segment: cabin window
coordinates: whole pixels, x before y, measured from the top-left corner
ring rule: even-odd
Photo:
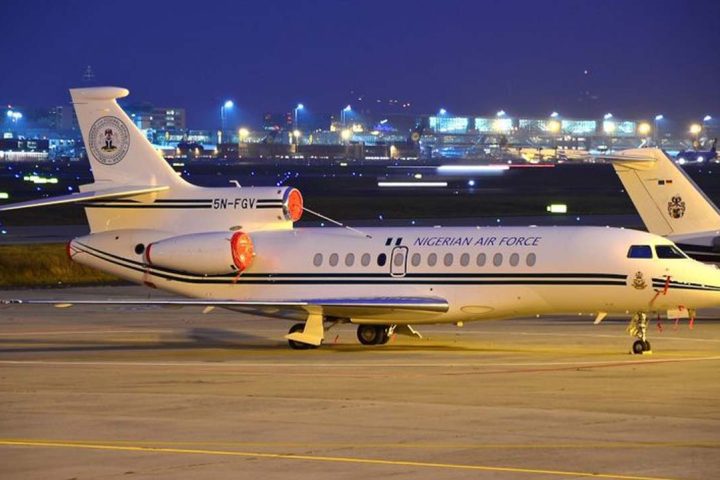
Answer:
[[[467,253],[463,253],[460,258],[460,265],[464,267],[468,266],[470,261],[470,255]]]
[[[352,253],[348,253],[345,258],[345,265],[349,267],[353,266],[355,259],[355,255]]]
[[[420,265],[421,261],[421,255],[418,253],[414,253],[411,258],[411,263],[414,267],[418,267]]]
[[[526,258],[526,264],[531,267],[535,265],[536,261],[536,254],[534,253],[529,253]]]
[[[634,245],[629,248],[627,256],[629,258],[636,258],[649,259],[653,258],[652,249],[649,245]]]
[[[479,255],[478,253],[476,260],[476,264],[478,267],[482,267],[485,265],[486,261],[486,254],[484,253],[480,253]]]
[[[322,265],[323,259],[323,255],[320,253],[316,253],[313,259],[313,265],[317,267],[319,267]]]
[[[510,255],[509,261],[510,265],[514,267],[518,265],[519,263],[519,255],[518,253],[514,253]]]
[[[329,264],[334,267],[337,266],[337,265],[339,261],[339,255],[336,253],[334,253],[330,255],[329,260]]]
[[[400,267],[404,265],[405,261],[405,255],[400,252],[396,252],[393,258],[393,263],[396,267]]]
[[[501,265],[503,261],[503,255],[500,253],[496,253],[493,257],[493,265],[497,267]]]
[[[433,253],[431,253],[430,255],[429,253],[427,260],[428,266],[433,267],[436,265],[437,261],[437,254]]]
[[[678,248],[673,245],[658,245],[654,247],[658,258],[663,259],[681,259],[686,258],[685,254]]]
[[[387,261],[387,255],[383,253],[380,253],[377,258],[377,262],[378,266],[382,267],[385,266],[385,265]]]
[[[445,254],[443,262],[446,267],[448,267],[452,266],[454,258],[452,253],[449,253]]]
[[[371,255],[368,253],[366,253],[362,255],[361,260],[361,264],[366,267],[370,264],[371,260]]]

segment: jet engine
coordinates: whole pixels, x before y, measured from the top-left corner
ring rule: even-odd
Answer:
[[[255,253],[252,239],[248,234],[241,231],[234,232],[214,232],[200,233],[178,236],[151,243],[146,247],[144,254],[145,262],[151,266],[182,272],[205,275],[239,274],[246,270],[252,264]]]

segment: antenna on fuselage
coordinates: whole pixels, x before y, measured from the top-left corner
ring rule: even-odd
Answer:
[[[303,210],[309,213],[334,224],[347,229],[353,232],[361,235],[372,240],[372,236],[352,227],[351,227],[331,218],[309,209],[303,205]]]

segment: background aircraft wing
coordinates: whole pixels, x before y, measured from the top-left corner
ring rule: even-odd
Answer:
[[[163,191],[170,187],[164,186],[125,186],[123,187],[90,191],[79,193],[39,199],[4,205],[0,205],[0,211],[5,211],[35,207],[84,202],[114,198],[122,198]]]

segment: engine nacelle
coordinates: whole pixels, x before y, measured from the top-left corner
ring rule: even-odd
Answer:
[[[254,256],[254,246],[249,235],[240,231],[235,232],[212,232],[191,234],[173,237],[152,243],[147,246],[144,253],[144,258],[147,265],[188,273],[203,275],[240,274],[252,264]]]

